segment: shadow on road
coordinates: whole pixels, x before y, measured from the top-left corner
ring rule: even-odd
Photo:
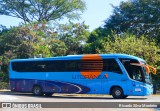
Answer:
[[[7,95],[22,96],[28,97],[43,98],[52,98],[50,99],[57,98],[61,98],[66,99],[64,98],[69,99],[109,99],[107,100],[111,99],[115,99],[111,96],[109,95],[91,95],[87,94],[89,95],[85,94],[54,94],[50,97],[44,96],[46,95],[40,96],[35,96],[31,93],[25,93],[11,92],[0,92],[0,95]],[[131,96],[133,97],[129,97],[125,99],[122,100],[143,100],[148,99],[148,98],[140,96],[141,97],[135,96],[136,97]]]

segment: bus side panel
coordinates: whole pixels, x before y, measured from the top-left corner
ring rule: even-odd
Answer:
[[[12,91],[27,92],[32,92],[33,87],[34,85],[38,85],[43,88],[42,89],[42,91],[45,86],[45,76],[46,74],[42,72],[35,72],[37,73],[33,72],[35,73],[27,72],[20,72],[10,71],[10,83],[11,89]]]
[[[44,72],[24,73],[23,74],[21,73],[12,71],[11,73],[10,71],[10,79],[11,89],[12,91],[23,92],[32,92],[34,85],[37,85],[41,87],[43,92],[45,93],[45,92],[62,93],[88,93],[90,90],[89,86],[88,88],[87,86],[83,80],[81,82],[77,82],[77,80],[76,80],[72,77],[73,73],[69,72],[47,72],[49,73]],[[77,75],[80,74],[79,72],[75,74]]]
[[[100,80],[90,80],[88,81],[87,82],[87,86],[91,89],[89,93],[90,94],[102,94],[102,84]]]
[[[112,87],[117,86],[121,87],[124,93],[124,95],[127,95],[127,93],[126,89],[127,91],[126,86],[126,82],[124,81],[123,80],[124,77],[123,74],[119,74],[111,72],[108,72],[108,89],[109,89],[107,93],[109,94],[111,90]]]
[[[14,80],[10,79],[10,87],[11,91],[15,91],[16,87],[15,83],[16,85],[16,82]]]
[[[87,87],[83,85],[72,82],[57,81],[53,81],[55,80],[51,81],[46,81],[45,84],[45,88],[44,92],[60,93],[72,93],[81,94],[85,94],[90,91],[90,88]]]
[[[90,91],[90,89],[91,88],[87,87],[86,82],[83,78],[81,81],[81,78],[79,78],[80,73],[78,72],[49,72],[51,73],[47,73],[46,75],[45,90],[43,91],[48,92],[63,93],[86,93]]]
[[[32,92],[33,87],[34,85],[38,85],[43,88],[41,89],[43,90],[45,86],[45,81],[44,80],[40,80],[28,79],[10,79],[10,83],[11,89],[12,91],[23,92]]]

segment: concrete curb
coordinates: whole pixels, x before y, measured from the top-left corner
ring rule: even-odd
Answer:
[[[1,89],[0,92],[12,92],[10,90],[6,89]]]

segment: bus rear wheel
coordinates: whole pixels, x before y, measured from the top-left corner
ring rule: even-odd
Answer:
[[[123,99],[124,97],[123,90],[119,87],[114,87],[112,90],[111,95],[112,93],[113,98],[118,99]]]
[[[36,96],[42,96],[43,95],[42,90],[43,89],[39,86],[34,86],[33,89],[33,94]]]

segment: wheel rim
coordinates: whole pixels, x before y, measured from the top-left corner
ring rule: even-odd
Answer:
[[[115,93],[116,96],[120,96],[121,95],[121,91],[120,90],[116,90]]]
[[[34,93],[37,95],[40,94],[40,88],[39,87],[35,87],[34,89]]]

